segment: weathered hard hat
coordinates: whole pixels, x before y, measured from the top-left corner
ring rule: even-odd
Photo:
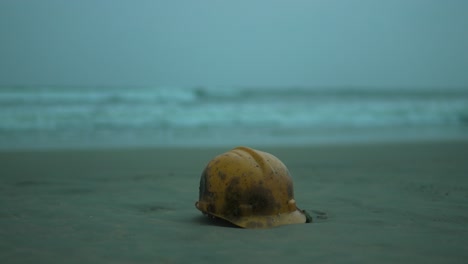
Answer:
[[[237,147],[212,159],[205,168],[201,176],[199,191],[199,200],[195,204],[198,209],[205,214],[224,219],[238,226],[246,228],[267,228],[281,225],[311,222],[311,217],[304,211],[297,208],[293,193],[293,182],[288,170],[280,160],[271,154],[246,147]]]

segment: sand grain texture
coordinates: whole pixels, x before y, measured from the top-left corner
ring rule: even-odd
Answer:
[[[212,157],[229,149],[143,149],[19,152],[0,153],[0,258],[2,263],[205,263],[209,262],[240,263],[266,262],[279,263],[464,263],[468,257],[468,144],[464,142],[423,143],[326,146],[298,148],[263,148],[278,157],[287,165],[294,178],[296,200],[300,208],[312,211],[317,220],[314,224],[293,225],[264,230],[249,230],[236,228],[219,221],[213,221],[201,215],[193,206],[198,197],[199,178],[204,167]]]

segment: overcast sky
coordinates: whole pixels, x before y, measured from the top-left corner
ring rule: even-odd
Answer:
[[[403,86],[468,86],[468,0],[394,0],[388,1],[366,0],[319,1],[307,0],[239,0],[235,1],[177,0],[82,0],[78,1],[58,0],[0,0],[0,85],[137,85],[182,86],[370,86],[388,87]]]

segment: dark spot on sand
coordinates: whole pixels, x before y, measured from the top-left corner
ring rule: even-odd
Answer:
[[[313,220],[313,222],[321,222],[326,221],[329,217],[327,213],[323,211],[317,210],[306,210],[312,218]]]
[[[133,180],[136,181],[150,180],[154,178],[155,178],[153,174],[149,174],[150,173],[146,174],[139,174],[132,177]]]
[[[56,193],[66,195],[80,195],[89,194],[93,192],[93,189],[87,188],[65,188],[67,189],[62,189],[57,191]]]
[[[150,206],[143,209],[142,211],[145,212],[149,213],[150,212],[167,211],[171,210],[170,209],[162,206],[153,205],[155,206]]]
[[[49,182],[43,181],[26,180],[24,181],[20,181],[15,183],[16,186],[19,187],[29,187],[34,186],[45,185],[49,184]]]
[[[9,212],[9,213],[4,212],[0,212],[0,218],[10,218],[17,219],[22,217],[22,215],[17,213],[13,213]]]
[[[162,212],[173,211],[174,209],[164,205],[150,204],[146,204],[142,205],[136,205],[132,207],[136,208],[139,211],[143,213],[155,213]]]

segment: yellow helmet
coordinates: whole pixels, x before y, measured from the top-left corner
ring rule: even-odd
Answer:
[[[293,193],[293,183],[287,167],[277,158],[271,154],[246,147],[237,147],[212,159],[205,168],[201,176],[199,191],[199,200],[195,203],[196,208],[205,214],[224,219],[238,226],[246,228],[267,228],[281,225],[311,222],[311,217],[304,211],[297,208]]]

